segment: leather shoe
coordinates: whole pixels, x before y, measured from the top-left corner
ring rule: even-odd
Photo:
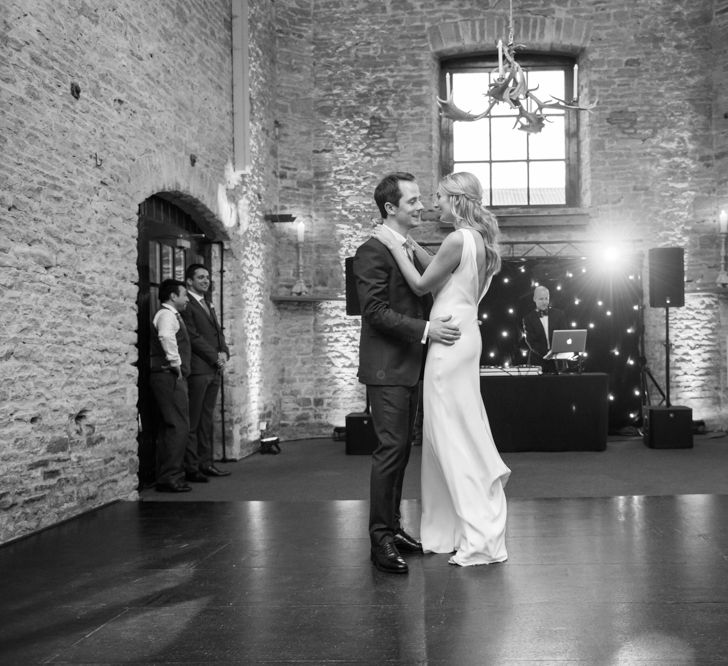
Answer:
[[[180,493],[187,492],[191,491],[191,487],[183,482],[177,482],[173,483],[166,483],[156,484],[156,491],[159,492]]]
[[[408,573],[408,565],[400,555],[393,543],[386,543],[379,547],[372,549],[371,556],[372,564],[380,571],[391,573],[404,574]]]
[[[230,471],[221,470],[212,464],[205,467],[201,467],[200,470],[202,473],[208,476],[212,476],[221,477],[230,475]]]
[[[209,478],[201,472],[197,470],[185,473],[185,477],[186,481],[191,482],[205,483],[209,482]]]
[[[400,551],[416,553],[422,553],[423,551],[421,543],[413,537],[407,534],[403,529],[399,529],[394,535],[394,543],[397,549]]]

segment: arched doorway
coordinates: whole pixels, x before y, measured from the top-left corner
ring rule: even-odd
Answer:
[[[140,204],[138,214],[138,330],[137,344],[138,350],[138,425],[139,489],[153,485],[155,478],[155,454],[158,425],[157,407],[149,387],[149,348],[153,317],[160,306],[158,295],[159,285],[163,280],[172,278],[184,281],[185,268],[192,263],[201,263],[211,267],[213,281],[218,281],[216,292],[217,299],[222,297],[222,270],[215,275],[215,258],[219,259],[215,239],[209,237],[192,217],[179,206],[162,196],[154,195]],[[216,303],[221,317],[223,310],[222,303]]]

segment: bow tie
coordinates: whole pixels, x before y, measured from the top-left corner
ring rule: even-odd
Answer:
[[[548,315],[548,310],[541,310],[543,311],[538,311],[539,318],[540,317],[547,317]]]

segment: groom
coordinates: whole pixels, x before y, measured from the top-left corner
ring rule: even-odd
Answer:
[[[380,241],[371,238],[358,248],[353,261],[353,269],[362,316],[358,378],[366,387],[378,446],[373,453],[370,484],[370,520],[371,560],[378,570],[390,573],[407,573],[408,567],[399,551],[422,552],[422,545],[402,528],[400,509],[404,473],[409,457],[418,398],[418,383],[421,377],[426,343],[428,339],[451,345],[460,335],[458,328],[448,324],[449,316],[426,322],[426,302],[411,291],[390,252]],[[418,186],[412,173],[398,172],[387,175],[376,187],[374,197],[385,226],[393,236],[405,246],[409,231],[420,223],[423,207]]]

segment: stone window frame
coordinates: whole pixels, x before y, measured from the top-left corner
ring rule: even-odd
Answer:
[[[565,153],[564,160],[566,167],[565,202],[562,206],[573,208],[579,205],[579,193],[580,189],[578,155],[579,151],[578,132],[578,115],[572,111],[564,113]],[[440,97],[444,98],[446,94],[446,78],[449,73],[468,71],[490,71],[497,66],[497,58],[494,53],[492,56],[480,56],[443,60],[440,64]],[[517,60],[527,69],[535,67],[563,70],[565,78],[566,99],[572,99],[573,74],[574,59],[569,57],[533,54],[521,54]],[[444,176],[454,171],[454,121],[441,117],[440,124],[440,177]],[[554,208],[554,205],[528,203],[516,207],[531,210],[538,208]],[[512,207],[493,205],[494,209]],[[548,94],[542,95],[543,101],[548,100]],[[526,157],[525,162],[530,163],[532,158]]]
[[[592,22],[570,17],[520,16],[513,16],[514,35],[517,43],[526,45],[530,53],[571,56],[580,69],[579,80],[581,91],[588,76],[583,66],[586,62],[586,54],[591,38]],[[479,18],[441,22],[428,28],[427,33],[428,44],[437,68],[441,62],[458,57],[494,54],[498,40],[508,38],[508,16],[487,11]],[[524,227],[549,225],[558,227],[587,225],[589,221],[588,210],[577,206],[565,207],[514,207],[497,211],[499,222],[505,226]],[[578,194],[575,200],[580,201],[584,184],[580,182],[577,188]],[[584,132],[583,127],[579,129],[578,145],[583,145]],[[584,155],[578,155],[579,170],[584,161]]]

